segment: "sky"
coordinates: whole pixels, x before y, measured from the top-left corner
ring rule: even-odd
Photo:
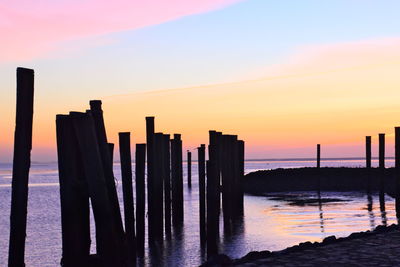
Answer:
[[[194,151],[197,146],[208,141],[208,130],[217,130],[237,135],[246,142],[246,158],[291,158],[314,157],[316,144],[321,143],[323,157],[356,157],[364,155],[364,142],[366,134],[373,136],[373,155],[377,155],[377,133],[387,133],[387,155],[393,155],[393,134],[395,126],[400,126],[400,89],[400,21],[397,14],[400,9],[400,2],[393,0],[304,0],[300,1],[284,0],[151,0],[147,1],[131,0],[50,0],[2,0],[0,4],[0,145],[0,162],[11,162],[15,116],[15,69],[20,66],[35,69],[35,106],[32,159],[36,161],[56,161],[55,115],[87,109],[89,100],[102,99],[108,137],[111,142],[118,143],[118,131],[132,131],[132,144],[145,142],[145,116],[156,116],[156,130],[168,133],[182,133],[184,148]]]

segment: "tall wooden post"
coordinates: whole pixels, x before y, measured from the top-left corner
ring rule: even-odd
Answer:
[[[127,255],[131,261],[135,261],[136,257],[135,225],[134,206],[133,194],[132,179],[132,168],[131,151],[130,132],[119,132],[119,142],[120,158],[121,168],[122,184],[123,194],[124,208],[125,230],[125,234],[128,247],[128,251]]]
[[[218,253],[219,224],[218,213],[216,203],[218,191],[216,181],[216,173],[217,171],[215,167],[215,162],[211,160],[206,162],[207,176],[207,257],[209,258],[214,255]],[[210,153],[215,155],[216,151],[211,145],[209,147]]]
[[[62,237],[62,266],[70,267],[77,266],[82,267],[88,265],[87,261],[89,257],[91,240],[90,241],[89,198],[86,180],[83,168],[82,169],[81,158],[78,150],[78,146],[71,119],[68,115],[57,115],[56,120],[57,140],[58,162],[60,190],[61,215]]]
[[[135,167],[136,189],[136,218],[137,248],[138,256],[143,258],[144,254],[145,228],[145,175],[146,153],[146,144],[136,144],[135,161]]]
[[[104,262],[105,266],[122,266],[122,262],[120,238],[115,225],[114,215],[110,201],[107,184],[103,168],[104,166],[101,157],[93,118],[90,113],[79,113],[75,112],[70,114],[78,144],[85,175],[87,181],[96,227],[96,243],[97,253]],[[105,165],[109,166],[109,162]]]
[[[189,151],[187,151],[187,167],[188,183],[188,187],[191,188],[191,174],[192,168],[191,164],[192,166],[191,159],[191,152]]]
[[[165,221],[165,231],[167,238],[170,238],[171,234],[171,165],[170,160],[171,162],[170,155],[170,135],[168,134],[164,134],[163,137],[163,146],[164,173],[164,197],[165,217],[164,215]]]
[[[238,143],[238,147],[239,167],[239,189],[238,187],[239,194],[239,198],[238,209],[239,215],[243,215],[244,213],[244,195],[243,186],[245,171],[245,142],[239,139]]]
[[[163,214],[164,205],[163,186],[163,182],[164,178],[163,176],[165,168],[164,169],[163,154],[163,133],[155,133],[154,138],[155,157],[154,160],[154,185],[153,183],[154,189],[154,197],[153,201],[155,210],[154,217],[155,223],[154,221],[155,229],[154,227],[155,237],[156,240],[163,240],[163,221],[164,223]]]
[[[379,137],[379,159],[380,179],[380,186],[379,193],[380,209],[381,211],[385,211],[385,186],[384,182],[385,172],[385,134],[380,132]]]
[[[97,139],[97,143],[99,148],[101,159],[103,166],[104,175],[111,207],[112,216],[114,223],[115,230],[118,236],[118,245],[122,251],[124,250],[125,236],[119,202],[115,184],[115,179],[113,171],[111,162],[110,149],[107,140],[102,107],[101,108],[102,102],[99,100],[90,100],[90,114],[94,123],[94,127]]]
[[[183,195],[183,190],[182,157],[182,143],[180,134],[174,134],[174,138],[171,142],[171,149],[172,183],[172,220],[174,226],[181,226],[183,222],[184,218]]]
[[[317,144],[317,168],[320,168],[320,162],[321,148],[320,144]]]
[[[14,141],[14,152],[13,163],[12,186],[10,228],[9,251],[8,266],[22,267],[25,266],[24,259],[26,231],[28,188],[29,172],[31,160],[30,159],[32,144],[33,103],[34,97],[34,71],[31,69],[21,68],[17,68],[17,94],[16,119]]]
[[[146,132],[147,154],[147,185],[148,217],[148,231],[149,241],[153,241],[154,237],[154,217],[155,207],[153,201],[155,192],[153,192],[154,176],[154,133],[155,129],[154,122],[154,117],[146,117]]]
[[[400,127],[395,127],[395,166],[396,172],[395,170],[396,176],[396,180],[395,178],[396,184],[396,198],[395,196],[396,209],[397,217],[400,218]]]
[[[201,245],[204,245],[206,240],[206,204],[205,197],[206,195],[205,188],[205,146],[203,143],[198,149],[198,166],[199,188],[199,205],[200,221],[199,226],[200,224],[200,239]]]
[[[366,168],[371,168],[371,136],[366,136]]]

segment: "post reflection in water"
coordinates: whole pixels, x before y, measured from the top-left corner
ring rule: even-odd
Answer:
[[[385,194],[381,192],[380,191],[379,197],[380,207],[380,211],[381,215],[382,225],[387,226],[387,219],[385,205]]]
[[[320,227],[321,233],[324,233],[325,232],[324,225],[324,219],[323,215],[322,202],[321,193],[318,189],[318,201],[319,213],[320,223]]]
[[[375,217],[373,211],[373,200],[372,196],[370,192],[368,192],[367,195],[367,207],[369,218],[371,231],[372,230],[375,228]]]

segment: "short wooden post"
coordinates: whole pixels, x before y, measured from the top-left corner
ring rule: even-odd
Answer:
[[[34,71],[31,69],[21,68],[17,68],[17,93],[16,120],[14,136],[14,150],[13,165],[12,182],[11,205],[10,227],[9,254],[8,262],[9,266],[17,267],[21,267],[25,266],[24,260],[25,248],[26,229],[27,209],[29,172],[31,160],[30,160],[32,144],[33,103],[34,101]]]
[[[395,178],[396,184],[396,195],[395,199],[396,211],[397,217],[400,218],[400,127],[395,127],[395,158],[396,180]]]
[[[124,210],[125,232],[126,239],[128,248],[128,256],[130,261],[136,261],[136,252],[135,229],[134,200],[133,198],[132,175],[131,145],[130,138],[130,132],[119,132],[119,140],[120,162],[121,168],[122,186],[123,192]]]
[[[145,227],[145,175],[146,153],[146,144],[136,144],[135,161],[135,167],[136,189],[136,216],[137,250],[139,258],[144,256]]]
[[[60,188],[61,217],[62,237],[62,266],[72,267],[73,266],[86,266],[89,257],[91,240],[90,241],[89,198],[87,185],[78,149],[78,146],[71,120],[68,115],[57,115],[56,120],[57,142],[59,178]]]
[[[320,162],[321,148],[320,144],[317,144],[317,168],[320,168]]]
[[[170,239],[171,233],[171,167],[170,160],[171,162],[170,155],[170,135],[168,134],[164,134],[163,137],[164,138],[163,143],[163,155],[164,165],[163,163],[164,169],[164,202],[165,212],[164,216],[165,220],[165,229],[166,237]]]
[[[154,133],[155,129],[154,122],[154,117],[146,117],[146,132],[147,154],[147,190],[148,212],[148,231],[149,241],[153,241],[154,237],[154,217],[155,207],[153,201],[155,192],[153,192],[154,176]]]
[[[113,169],[114,157],[113,158],[114,154],[114,144],[112,143],[108,143],[108,145],[110,156],[111,169]]]
[[[191,164],[192,166],[191,159],[191,152],[189,151],[187,151],[187,174],[188,178],[187,183],[188,181],[188,187],[191,188],[191,174],[192,168]]]
[[[366,168],[371,168],[371,136],[366,136]]]
[[[243,186],[245,171],[245,143],[243,140],[239,140],[238,143],[238,147],[239,167],[239,189],[238,187],[239,194],[239,198],[238,209],[239,215],[243,215],[244,213],[244,195]]]
[[[153,203],[154,203],[155,211],[154,217],[155,221],[155,240],[163,240],[163,221],[164,223],[163,214],[164,205],[163,186],[163,182],[164,178],[163,176],[165,168],[164,169],[163,154],[163,133],[155,133],[154,138],[155,157],[154,160],[154,193],[155,193]]]
[[[217,205],[215,205],[217,198],[218,190],[217,192],[216,175],[217,171],[215,167],[215,162],[210,160],[206,162],[207,176],[207,257],[209,258],[214,255],[218,253],[219,224]],[[217,150],[210,145],[208,149],[212,151],[211,154],[215,154]]]
[[[380,169],[384,169],[385,167],[385,133],[380,133],[379,136],[379,167]]]
[[[198,149],[198,166],[199,188],[199,203],[200,223],[199,221],[200,229],[200,239],[201,245],[204,245],[206,240],[206,203],[205,198],[206,194],[205,181],[205,146],[203,143]]]

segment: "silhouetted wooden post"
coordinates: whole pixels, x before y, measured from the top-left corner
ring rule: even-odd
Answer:
[[[163,137],[163,146],[164,174],[164,197],[165,217],[164,215],[165,221],[165,229],[166,237],[170,239],[171,233],[171,181],[170,148],[170,135],[168,134],[164,134]]]
[[[371,168],[371,136],[366,136],[366,168]]]
[[[135,167],[136,189],[136,218],[137,248],[138,256],[143,257],[144,255],[145,228],[145,175],[146,153],[146,144],[136,144],[135,161]]]
[[[320,146],[321,148],[320,144],[317,144],[317,168],[320,168],[320,156],[321,154],[320,153],[321,151]]]
[[[199,226],[200,224],[200,237],[201,245],[204,245],[206,240],[206,204],[205,197],[206,195],[205,188],[205,146],[203,143],[198,149],[198,166],[199,188],[199,205],[200,221]]]
[[[164,169],[163,154],[163,138],[164,138],[162,133],[155,133],[154,138],[155,155],[154,162],[154,193],[155,193],[153,202],[154,204],[155,212],[154,216],[155,222],[155,236],[156,240],[163,240],[163,223],[164,222],[163,215],[164,204],[163,187],[163,182],[164,178],[163,176],[165,168]]]
[[[396,172],[395,170],[396,176],[396,180],[395,178],[396,184],[396,198],[395,196],[396,202],[395,200],[396,206],[396,213],[398,218],[400,218],[400,127],[395,127],[395,164]]]
[[[112,170],[113,168],[113,164],[114,156],[113,158],[114,152],[114,144],[112,143],[108,143],[109,152],[110,154],[110,160]]]
[[[172,220],[174,226],[181,226],[183,222],[184,218],[183,195],[183,190],[182,157],[182,143],[180,134],[174,134],[174,138],[171,142],[171,149],[172,183]]]
[[[192,168],[191,159],[191,152],[189,151],[187,151],[187,167],[188,183],[188,187],[191,188],[191,172]]]
[[[232,203],[232,189],[234,181],[233,160],[233,156],[232,139],[230,135],[222,135],[222,146],[223,158],[221,162],[222,177],[222,205],[224,225],[224,229],[225,233],[230,233],[230,221],[232,217],[232,213],[231,209]]]
[[[89,207],[89,198],[84,171],[82,167],[81,160],[78,149],[78,146],[71,120],[68,115],[57,115],[56,119],[58,162],[60,191],[62,238],[62,266],[72,267],[73,266],[86,266],[90,251],[90,246],[91,242],[90,238]]]
[[[239,186],[238,190],[239,192],[239,198],[238,209],[239,215],[243,215],[244,213],[244,198],[243,183],[245,172],[245,142],[241,140],[238,140],[238,147],[239,167]]]
[[[101,157],[93,118],[90,113],[80,113],[74,112],[70,114],[78,144],[85,175],[87,181],[96,227],[96,243],[97,253],[101,258],[106,266],[122,266],[121,246],[119,234],[114,224],[115,222],[110,199],[108,193],[107,183],[104,173],[103,166],[105,166],[102,161]],[[105,165],[109,166],[109,162]]]
[[[210,130],[209,133],[209,144],[215,148],[215,155],[211,156],[209,150],[209,159],[215,162],[216,174],[216,179],[217,189],[218,193],[216,202],[215,204],[217,207],[218,214],[220,214],[221,200],[221,188],[222,166],[224,162],[223,157],[224,157],[223,150],[223,140],[222,133],[214,130]]]
[[[8,265],[15,267],[21,267],[25,266],[24,259],[26,231],[27,208],[28,192],[28,186],[30,163],[30,159],[32,144],[33,100],[34,102],[34,71],[31,69],[21,68],[17,68],[17,93],[16,120],[14,136],[14,152],[13,163],[12,186],[11,206],[10,227],[9,252]]]
[[[148,231],[149,241],[153,241],[154,237],[154,216],[155,208],[153,203],[154,197],[155,192],[153,192],[154,176],[154,133],[155,129],[154,122],[154,117],[146,117],[146,132],[147,154],[147,190],[148,212]]]
[[[380,187],[379,194],[380,206],[380,210],[383,211],[385,210],[385,193],[384,189],[385,165],[385,134],[380,132],[379,137],[379,159],[380,179]]]
[[[215,162],[210,160],[206,162],[207,174],[207,257],[209,258],[214,255],[218,253],[219,224],[218,213],[216,204],[218,191],[216,181],[216,175],[217,171],[215,167]],[[215,147],[209,146],[210,153],[215,155],[216,152]]]
[[[124,208],[125,230],[125,234],[128,247],[128,256],[130,261],[136,261],[136,252],[135,229],[134,202],[133,198],[132,175],[131,145],[130,140],[130,132],[119,132],[119,139],[120,160],[121,170],[122,184],[123,194]]]
[[[118,236],[118,246],[121,251],[125,249],[123,246],[125,245],[125,236],[119,202],[115,184],[115,179],[113,171],[111,162],[110,149],[108,144],[107,139],[103,115],[102,104],[101,100],[90,100],[90,111],[88,112],[91,116],[94,123],[94,126],[101,158],[108,194],[110,201],[112,216],[114,223],[115,230]]]

